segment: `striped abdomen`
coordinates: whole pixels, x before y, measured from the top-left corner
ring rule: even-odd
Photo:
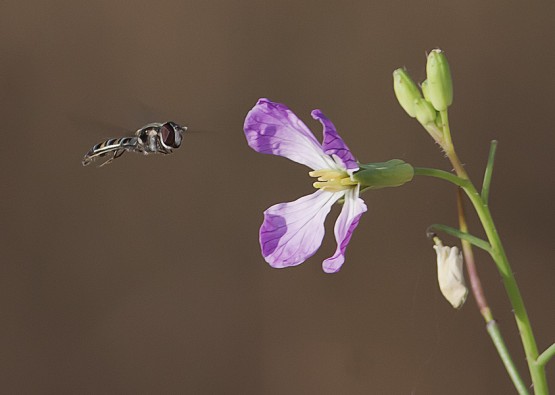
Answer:
[[[112,154],[112,159],[121,155],[123,152],[131,150],[136,150],[138,145],[138,141],[137,137],[125,137],[121,138],[117,138],[107,140],[100,143],[92,147],[89,151],[84,157],[82,163],[85,166],[89,164],[97,158],[104,156],[108,154]]]

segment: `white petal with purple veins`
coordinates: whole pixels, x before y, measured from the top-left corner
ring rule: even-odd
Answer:
[[[285,105],[272,102],[267,99],[260,99],[247,115],[244,124],[244,130],[249,146],[257,152],[282,156],[299,163],[306,165],[314,170],[326,168],[335,167],[330,157],[325,154],[320,144],[304,123]]]
[[[319,190],[314,193],[303,197],[293,202],[277,204],[264,211],[264,221],[260,229],[260,242],[263,256],[272,267],[279,268],[298,265],[314,254],[320,246],[325,232],[324,223],[326,217],[330,211],[332,205],[346,193],[342,191],[333,193]]]
[[[359,185],[355,188],[346,191],[344,205],[335,225],[334,232],[337,243],[337,248],[333,256],[323,261],[323,270],[327,273],[334,273],[339,271],[345,260],[345,251],[355,229],[356,228],[363,213],[367,211],[367,207],[362,199],[358,198],[359,192]]]

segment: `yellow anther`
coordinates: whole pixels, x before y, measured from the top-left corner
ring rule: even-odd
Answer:
[[[319,177],[322,173],[323,175],[323,171],[321,170],[317,170],[319,171],[311,171],[309,172],[309,176],[314,177]]]
[[[320,170],[308,172],[311,177],[316,177],[323,178],[327,180],[333,179],[340,178],[344,177],[346,173],[342,171],[338,170],[328,169],[322,169]]]

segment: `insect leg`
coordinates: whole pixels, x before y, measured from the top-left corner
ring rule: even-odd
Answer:
[[[115,159],[121,156],[125,151],[126,150],[119,149],[114,151],[113,151],[110,158],[98,166],[99,168],[104,166],[110,163]]]
[[[126,150],[125,149],[121,149],[121,150],[116,151],[113,156],[113,160],[114,159],[118,158],[124,154]]]

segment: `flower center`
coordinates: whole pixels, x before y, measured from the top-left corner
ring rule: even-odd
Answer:
[[[318,181],[313,183],[313,186],[318,189],[322,189],[329,192],[337,192],[349,189],[358,184],[351,180],[350,177],[346,171],[339,170],[335,169],[322,169],[318,170],[309,172],[309,176],[318,178]]]

